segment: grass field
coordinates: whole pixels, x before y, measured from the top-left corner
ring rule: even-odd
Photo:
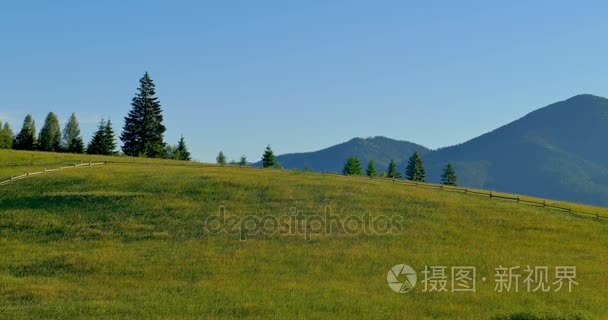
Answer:
[[[186,318],[209,319],[329,319],[487,319],[527,312],[566,318],[573,312],[592,319],[608,319],[608,223],[525,205],[445,191],[405,186],[382,181],[297,172],[206,166],[154,160],[0,151],[0,179],[57,164],[92,160],[119,161],[98,167],[76,169],[35,177],[0,187],[0,319],[181,319]],[[221,205],[229,217],[264,216],[282,217],[296,210],[304,217],[322,214],[327,206],[339,217],[385,216],[403,221],[403,227],[386,235],[359,233],[345,235],[322,232],[310,235],[248,234],[246,241],[233,234],[211,234],[205,230],[205,220],[218,214]],[[426,266],[476,266],[477,275],[489,278],[487,282],[477,281],[477,292],[422,292],[419,283],[414,291],[403,294],[394,292],[387,286],[387,271],[403,262],[420,272]],[[577,266],[577,285],[572,292],[494,292],[493,277],[497,266]],[[606,209],[592,208],[606,214]]]

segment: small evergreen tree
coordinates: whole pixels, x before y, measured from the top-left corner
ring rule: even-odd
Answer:
[[[1,120],[0,122],[0,149],[11,149],[13,145],[14,135],[13,137],[13,132],[8,122],[4,123],[4,125],[3,126]]]
[[[347,159],[347,160],[344,165],[343,172],[341,172],[345,175],[361,175],[362,173],[362,169],[359,161],[356,157],[352,156]]]
[[[24,119],[22,127],[20,131],[15,138],[13,145],[13,148],[20,150],[35,150],[37,145],[36,129],[35,122],[29,113]]]
[[[163,123],[163,118],[161,106],[156,95],[155,86],[147,71],[140,80],[140,84],[138,92],[132,100],[132,108],[125,120],[123,131],[120,138],[123,142],[122,149],[125,155],[131,156],[164,157],[165,145],[163,136],[166,129]]]
[[[63,150],[70,153],[84,153],[84,143],[81,134],[79,126],[75,113],[72,113],[69,119],[64,128],[63,135]]]
[[[108,155],[115,154],[117,146],[115,133],[114,132],[111,120],[107,120],[105,124],[103,131],[103,142],[104,150]]]
[[[185,140],[183,136],[184,135],[182,135],[174,151],[172,159],[179,160],[189,161],[191,160],[191,156],[186,146]]]
[[[457,178],[456,173],[451,163],[448,163],[444,168],[441,177],[442,184],[455,186],[457,181]]]
[[[391,160],[388,167],[388,171],[386,172],[386,176],[390,178],[396,179],[400,179],[401,178],[401,174],[399,172],[397,167],[397,163],[393,160]]]
[[[46,117],[44,125],[41,130],[39,134],[38,149],[42,151],[58,152],[62,150],[61,147],[61,130],[58,118],[52,111]]]
[[[216,159],[217,164],[222,165],[226,165],[226,158],[223,152],[224,151],[220,151]]]
[[[417,151],[410,157],[406,171],[406,178],[412,181],[423,182],[425,181],[425,177],[426,175],[422,160]]]
[[[238,165],[243,166],[247,166],[247,160],[245,155],[242,155],[239,160]]]
[[[264,153],[262,157],[262,164],[263,168],[275,167],[275,165],[277,165],[276,161],[275,156],[269,144],[266,148]]]
[[[367,176],[371,177],[375,177],[377,176],[377,172],[374,160],[370,160],[367,167],[366,172]]]
[[[110,155],[115,153],[116,145],[115,137],[111,122],[109,119],[107,122],[102,119],[98,126],[98,130],[96,131],[87,148],[87,153],[89,154]]]

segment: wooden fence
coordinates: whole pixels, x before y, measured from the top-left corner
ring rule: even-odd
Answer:
[[[82,163],[73,165],[69,165],[65,166],[59,165],[59,167],[54,169],[49,169],[45,168],[43,171],[35,172],[30,172],[17,176],[13,176],[6,180],[0,182],[0,186],[5,185],[34,176],[41,175],[49,173],[72,169],[75,168],[96,166],[105,164],[105,162],[99,162],[95,163],[91,162]]]
[[[570,207],[565,207],[540,199],[536,200],[528,198],[524,198],[519,195],[513,195],[463,187],[421,182],[416,182],[408,180],[376,177],[374,179],[363,176],[344,175],[335,173],[316,173],[314,174],[319,174],[344,177],[361,181],[378,181],[390,183],[406,185],[414,187],[434,189],[460,193],[470,195],[485,197],[498,200],[509,201],[566,212],[572,215],[578,215],[593,218],[596,220],[608,220],[608,217],[601,215],[597,212],[590,212],[573,209]],[[73,165],[64,166],[54,169],[46,169],[40,172],[31,172],[18,176],[14,176],[9,179],[4,181],[0,181],[0,186],[4,185],[33,176],[75,168],[103,165],[108,163],[127,164],[155,165],[158,163],[143,163],[112,161],[96,162],[89,162]],[[219,166],[208,164],[181,163],[177,164],[171,163],[164,164],[169,165],[199,167],[209,167],[207,166],[219,167]],[[258,170],[266,170],[261,168],[248,166],[227,165],[227,167]],[[292,170],[280,169],[281,171],[296,172],[300,170]]]
[[[378,177],[374,178],[370,178],[362,176],[347,176],[333,173],[332,175],[358,179],[375,180],[423,188],[435,189],[448,191],[477,196],[486,197],[490,199],[494,199],[513,202],[556,210],[569,213],[592,218],[598,221],[601,220],[608,220],[608,217],[601,215],[597,212],[588,212],[574,209],[571,207],[564,207],[547,201],[543,199],[533,200],[535,199],[525,198],[519,195],[513,195],[502,193],[497,193],[493,191],[489,191],[456,186],[450,186],[446,185],[422,182],[416,182],[408,180],[399,179],[383,178]]]

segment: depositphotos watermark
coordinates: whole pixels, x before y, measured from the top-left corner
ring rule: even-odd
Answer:
[[[517,293],[521,292],[532,293],[545,293],[565,291],[572,292],[574,287],[579,285],[577,278],[577,266],[556,266],[552,267],[546,266],[495,266],[493,275],[489,278],[483,276],[479,277],[475,266],[425,266],[419,274],[411,266],[404,264],[398,264],[389,269],[387,276],[387,283],[390,289],[398,293],[406,293],[412,291],[419,281],[421,293],[443,293],[470,292],[474,293],[478,291],[478,280],[493,287],[494,292],[501,293]]]
[[[208,216],[204,222],[204,232],[210,234],[226,234],[238,236],[242,240],[255,236],[303,236],[308,240],[317,235],[345,236],[362,235],[390,235],[402,233],[404,229],[404,223],[402,215],[373,215],[367,212],[360,214],[335,214],[329,206],[324,208],[324,214],[310,214],[294,207],[290,208],[287,213],[279,215],[231,215],[227,213],[226,207],[220,205],[217,216]]]

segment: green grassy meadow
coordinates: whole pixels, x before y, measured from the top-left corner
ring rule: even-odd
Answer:
[[[573,312],[592,319],[608,319],[608,223],[552,210],[446,191],[406,186],[385,181],[299,172],[223,167],[171,161],[9,151],[0,151],[0,179],[47,167],[83,161],[115,161],[99,167],[73,169],[30,178],[0,187],[0,319],[9,319],[371,319],[489,319],[521,313],[536,313],[565,318]],[[480,277],[493,278],[497,266],[577,266],[578,283],[571,292],[495,293],[493,281],[477,281],[477,293],[421,292],[420,287],[403,295],[392,291],[387,284],[387,272],[393,266],[404,262],[420,272],[426,266],[475,266]],[[312,235],[250,234],[245,241],[232,234],[211,234],[205,231],[205,219],[218,214],[221,205],[228,216],[282,216],[296,210],[304,217],[323,213],[328,205],[336,215],[362,217],[367,214],[402,218],[404,229],[387,235],[369,234],[329,234],[321,232]],[[607,216],[607,209],[588,207]]]

